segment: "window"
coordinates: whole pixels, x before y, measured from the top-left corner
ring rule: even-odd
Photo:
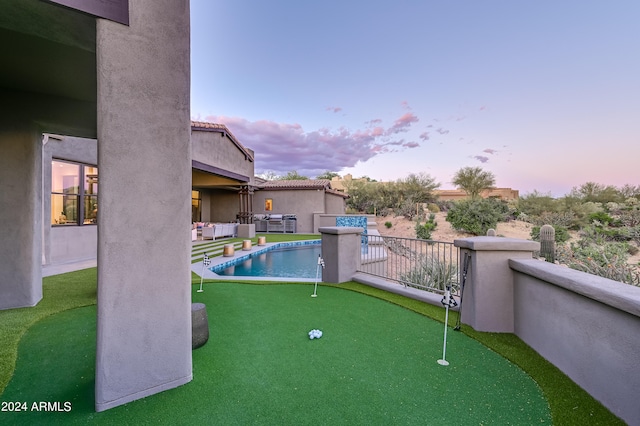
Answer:
[[[269,198],[265,200],[265,211],[272,211],[273,209],[273,200],[270,198]]]
[[[53,160],[52,165],[51,225],[80,225],[97,223],[98,203],[98,169],[94,166],[58,160]]]
[[[200,222],[201,220],[201,202],[200,191],[194,190],[192,190],[192,222]]]

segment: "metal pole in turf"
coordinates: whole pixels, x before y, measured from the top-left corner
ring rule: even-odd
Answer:
[[[205,267],[210,265],[210,259],[207,254],[206,252],[205,252],[203,257],[201,275],[201,281],[199,290],[196,291],[199,292],[203,292],[202,286],[203,282],[204,269]]]
[[[458,311],[458,316],[455,328],[453,329],[458,332],[461,328],[461,319],[463,300],[464,293],[467,276],[468,272],[471,262],[471,253],[467,252],[464,259],[462,275],[462,280],[460,290],[460,305]]]
[[[317,296],[317,290],[319,271],[319,270],[321,266],[324,270],[325,265],[324,261],[321,256],[320,254],[318,257],[316,271],[316,276],[314,288],[314,293],[310,296],[316,298]]]
[[[443,350],[443,354],[442,358],[437,361],[439,365],[448,366],[449,362],[446,359],[447,329],[448,327],[448,318],[449,308],[457,306],[457,302],[455,300],[451,295],[450,286],[447,286],[445,292],[444,296],[441,302],[445,307],[444,337]]]

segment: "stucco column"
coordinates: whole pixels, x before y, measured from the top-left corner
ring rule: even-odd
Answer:
[[[0,309],[34,306],[42,299],[42,274],[41,270],[42,236],[42,160],[41,137],[34,127],[30,125],[30,121],[14,115],[11,108],[16,106],[8,99],[4,98],[0,110],[0,239],[0,270],[3,274],[0,278]]]
[[[322,254],[325,264],[322,274],[322,282],[339,283],[351,280],[361,263],[361,235],[364,230],[360,227],[320,227],[319,230],[322,240],[321,246]]]
[[[192,380],[191,334],[190,258],[191,174],[189,91],[190,87],[190,29],[188,0],[130,0],[130,26],[97,19],[98,145],[99,174],[98,283],[97,352],[96,367],[96,410],[100,411],[184,384]]]
[[[509,259],[531,258],[533,251],[539,250],[540,244],[534,241],[496,237],[474,237],[454,241],[454,245],[460,248],[460,265],[464,265],[464,259],[468,252],[471,256],[471,262],[468,271],[463,296],[463,304],[461,310],[461,321],[478,331],[489,332],[514,332],[514,292],[513,287],[514,277],[508,263]]]

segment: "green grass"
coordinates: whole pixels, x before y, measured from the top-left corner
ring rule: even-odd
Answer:
[[[95,305],[96,301],[96,291],[97,271],[95,268],[43,278],[43,299],[36,307],[24,308],[0,311],[0,394],[2,394],[14,371],[17,355],[18,343],[26,331],[38,321],[48,316],[67,310],[84,306]]]
[[[320,288],[318,299],[310,298],[311,285],[252,285],[225,283],[207,286],[204,293],[193,293],[194,301],[206,303],[211,331],[210,343],[193,352],[193,381],[182,387],[100,413],[93,413],[93,368],[95,356],[95,307],[80,308],[44,319],[26,333],[20,346],[16,373],[4,396],[10,401],[70,401],[73,408],[72,413],[21,413],[18,418],[32,424],[47,423],[84,424],[89,419],[99,424],[181,423],[186,424],[208,423],[207,419],[215,419],[215,424],[378,424],[382,423],[423,424],[426,418],[437,424],[460,424],[460,419],[477,424],[495,422],[507,424],[550,423],[549,407],[539,388],[523,371],[472,339],[458,333],[450,336],[449,367],[444,368],[435,362],[442,354],[442,324],[382,300],[334,287]],[[308,340],[307,331],[319,327],[325,332],[321,340]],[[47,357],[42,357],[39,348],[46,348]],[[464,412],[452,413],[456,408]]]
[[[609,425],[624,424],[556,368],[541,357],[513,334],[491,333],[480,333],[464,326],[461,333],[450,332],[451,339],[457,339],[464,334],[476,340],[521,368],[539,385],[550,406],[553,423],[565,425],[605,424]],[[0,311],[0,399],[5,401],[3,393],[14,372],[18,344],[23,335],[38,321],[50,315],[77,307],[95,305],[96,269],[87,270],[44,278],[44,299],[37,307],[4,311]],[[338,287],[378,298],[406,308],[417,313],[440,321],[444,321],[444,309],[356,283],[344,283]],[[201,379],[197,359],[211,349],[205,349],[208,345],[194,352],[194,383]],[[181,402],[172,402],[164,399],[173,392],[184,392],[176,390],[145,399],[139,404],[147,404],[155,399],[178,406]],[[233,380],[245,381],[251,379],[251,369],[239,373]],[[252,310],[245,313],[247,321],[262,319],[258,312]],[[211,289],[225,284],[206,282],[205,294],[213,293]],[[89,345],[89,353],[95,352],[95,337],[83,345]],[[462,407],[452,408],[448,411],[453,419]],[[88,310],[85,318],[95,318],[95,311]],[[447,359],[455,354],[450,343]],[[331,287],[323,285],[319,290],[321,298],[325,295],[322,287]],[[269,376],[264,374],[260,380],[268,382]],[[196,396],[184,396],[185,403]],[[450,325],[455,321],[455,314],[450,316]],[[323,326],[308,324],[309,329]],[[250,288],[259,288],[256,282],[251,284]],[[349,331],[349,323],[340,333]],[[54,336],[57,342],[67,338]],[[304,287],[307,294],[311,288],[308,284]],[[73,316],[76,311],[71,311],[65,315]],[[32,351],[36,359],[39,355],[37,351]],[[178,389],[189,389],[188,385]],[[252,401],[250,394],[247,403]],[[206,401],[200,401],[206,407]],[[395,331],[389,330],[391,336]],[[312,391],[308,397],[313,398]],[[357,394],[357,388],[352,391]]]

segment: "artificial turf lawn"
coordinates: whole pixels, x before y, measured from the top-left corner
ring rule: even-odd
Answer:
[[[103,424],[180,423],[255,424],[530,424],[551,422],[549,407],[538,386],[523,371],[477,342],[460,333],[450,333],[447,356],[450,366],[444,367],[435,362],[442,356],[442,324],[391,303],[334,287],[321,287],[318,298],[310,298],[311,285],[256,285],[227,283],[207,286],[204,293],[194,293],[194,301],[206,303],[211,326],[209,343],[193,352],[193,381],[179,388],[100,413],[93,413],[93,367],[95,360],[95,307],[80,308],[47,318],[30,329],[21,342],[19,360],[14,377],[2,397],[2,401],[71,401],[72,412],[50,413],[36,412],[12,413],[10,419],[26,423]],[[322,339],[309,340],[307,332],[317,327],[324,332]]]
[[[540,385],[550,405],[554,425],[623,425],[624,423],[563,374],[555,367],[545,360],[513,334],[503,333],[480,333],[464,325],[461,332],[470,336],[522,368]],[[7,401],[3,392],[14,372],[15,362],[19,342],[22,335],[35,323],[46,316],[77,307],[95,304],[96,282],[96,268],[89,269],[45,278],[43,284],[44,299],[35,307],[0,311],[0,401]],[[373,296],[391,302],[440,321],[444,321],[444,310],[438,307],[360,284],[351,282],[340,284],[340,287]],[[4,415],[0,412],[0,424],[10,424]],[[95,349],[95,340],[86,343],[93,352]],[[49,373],[36,369],[34,374],[45,376]],[[48,341],[55,342],[57,336],[51,335]],[[453,314],[449,319],[451,325],[456,318]],[[212,285],[205,281],[205,291]],[[93,392],[92,382],[86,392]],[[174,423],[180,423],[178,419],[173,418]],[[37,351],[41,354],[43,350],[39,347]],[[87,422],[91,419],[91,415],[87,415]],[[143,401],[161,396],[157,395]],[[93,405],[92,400],[86,403]],[[197,283],[201,282],[198,276]],[[452,416],[459,412],[455,411]]]

